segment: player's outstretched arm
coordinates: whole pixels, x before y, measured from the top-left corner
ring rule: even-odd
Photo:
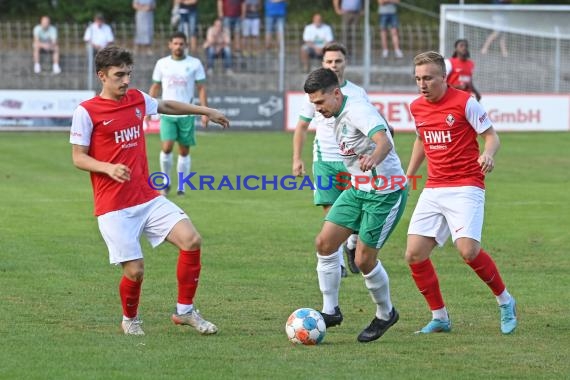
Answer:
[[[116,181],[121,183],[130,180],[130,168],[122,164],[114,164],[97,160],[88,155],[89,146],[85,146],[73,144],[72,147],[72,159],[75,166],[80,169],[91,172],[108,174],[107,175]]]
[[[208,117],[210,121],[220,124],[224,128],[229,128],[229,120],[219,111],[215,109],[207,107],[194,105],[171,100],[161,100],[158,105],[158,112],[163,114],[172,115],[188,115],[193,114],[204,115]]]

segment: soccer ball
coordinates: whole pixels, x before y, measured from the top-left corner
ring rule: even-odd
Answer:
[[[309,308],[301,308],[294,311],[287,320],[285,328],[288,338],[293,344],[314,345],[321,343],[325,337],[326,329],[325,321],[320,313],[313,309]]]

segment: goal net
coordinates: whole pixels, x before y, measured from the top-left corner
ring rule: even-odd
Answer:
[[[570,18],[570,6],[558,5],[441,5],[440,20],[440,51],[446,58],[452,55],[455,41],[460,38],[468,39],[471,57],[475,63],[474,83],[479,91],[490,93],[570,93],[570,87]]]

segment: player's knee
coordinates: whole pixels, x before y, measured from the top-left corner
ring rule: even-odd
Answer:
[[[339,247],[333,247],[331,243],[321,234],[320,234],[316,237],[315,241],[315,245],[318,253],[322,255],[329,255],[333,253]]]
[[[129,266],[124,269],[124,275],[129,279],[136,282],[140,282],[143,280],[144,276],[144,267],[140,266]]]
[[[411,249],[407,249],[404,256],[405,260],[407,264],[412,264],[417,263],[423,261],[423,256],[419,254],[421,253],[415,251]]]
[[[480,250],[479,247],[465,247],[467,248],[460,249],[460,253],[464,261],[469,262],[473,261],[477,256],[478,255]]]
[[[191,251],[200,249],[202,240],[200,234],[196,232],[190,235],[189,235],[182,240],[181,245],[179,248],[186,251]]]

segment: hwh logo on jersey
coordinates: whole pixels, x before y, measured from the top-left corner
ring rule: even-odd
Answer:
[[[449,143],[451,142],[451,131],[434,131],[424,130],[424,142],[428,144]]]
[[[124,143],[134,139],[138,139],[140,136],[140,126],[138,125],[129,128],[113,132],[115,133],[115,140],[117,144],[122,143]]]

